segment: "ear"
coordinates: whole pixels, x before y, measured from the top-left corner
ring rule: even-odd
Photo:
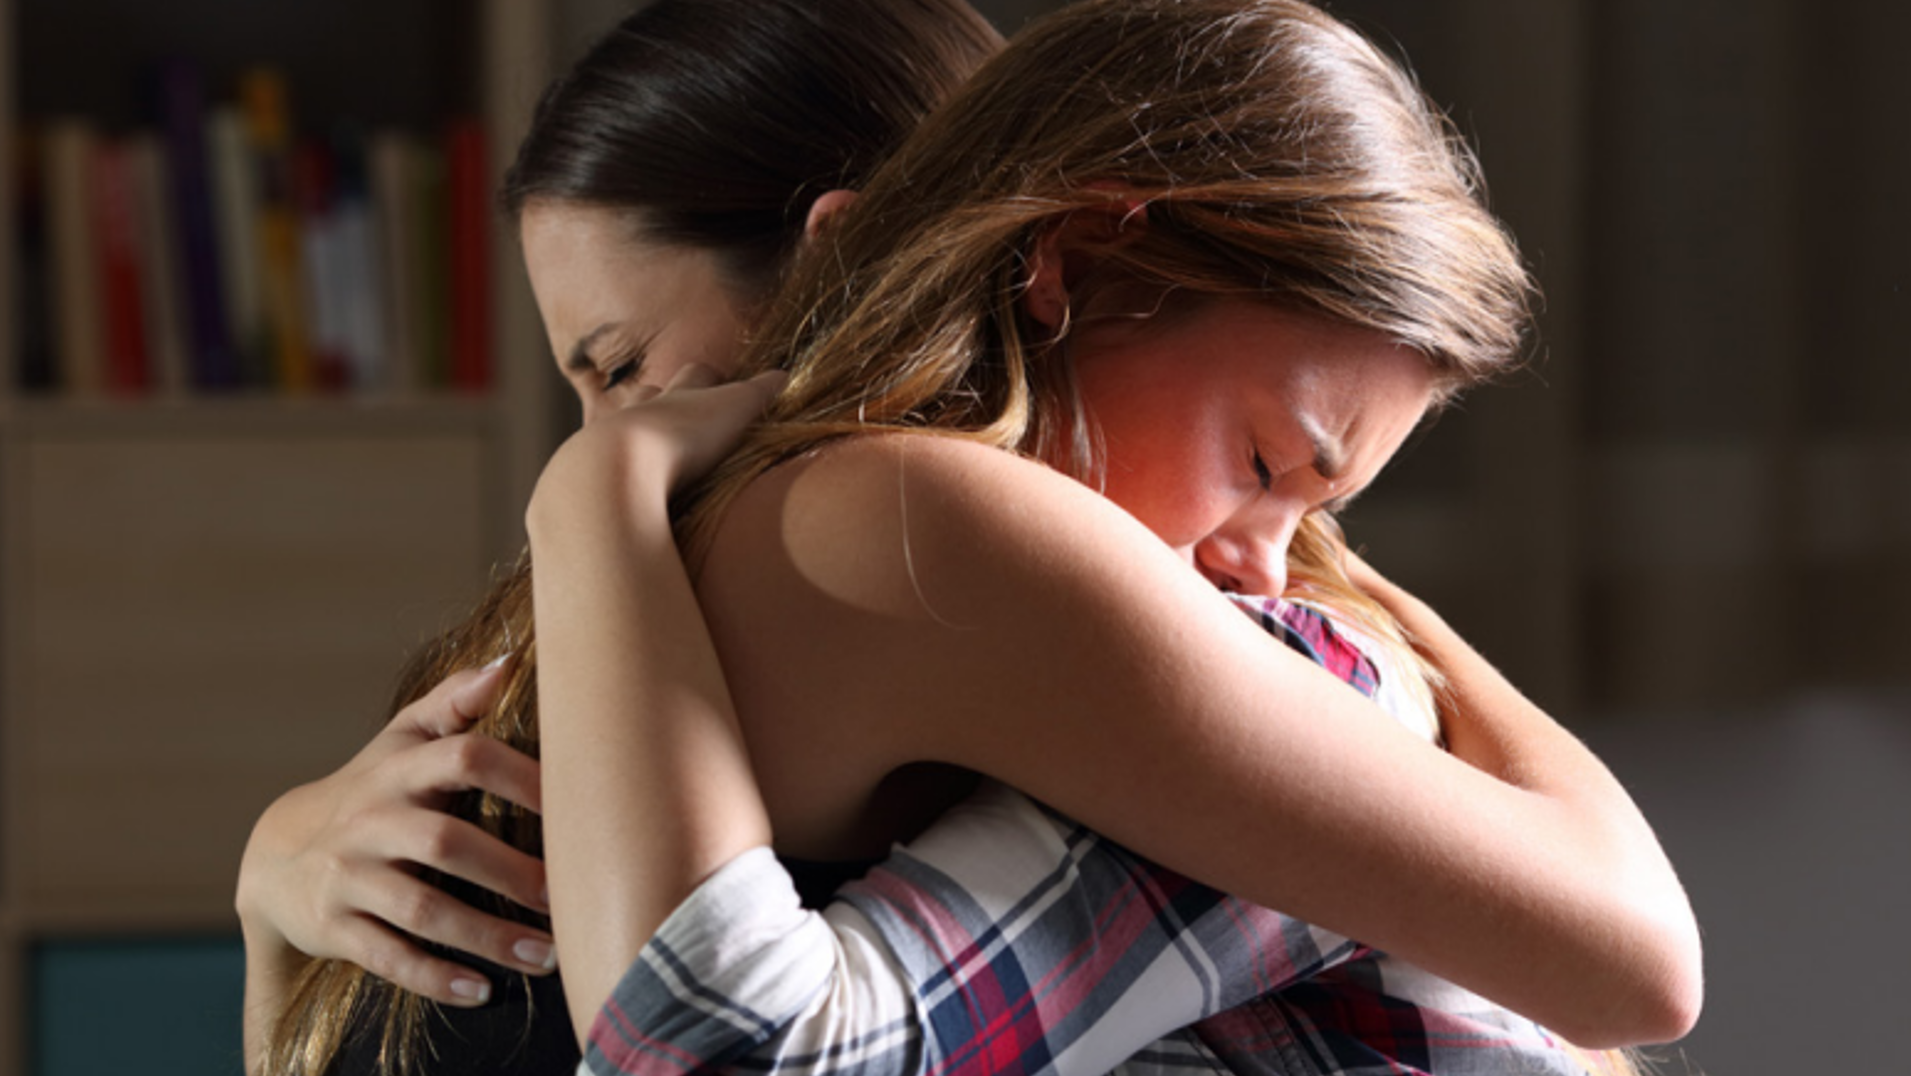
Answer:
[[[857,191],[839,188],[826,191],[812,203],[805,220],[803,235],[803,242],[812,242],[825,229],[836,214],[854,202],[859,196]]]
[[[1076,209],[1044,228],[1028,255],[1026,285],[1022,298],[1024,312],[1057,335],[1065,329],[1070,317],[1071,298],[1079,284],[1095,270],[1106,255],[1140,238],[1147,230],[1146,202],[1118,198],[1101,205]]]

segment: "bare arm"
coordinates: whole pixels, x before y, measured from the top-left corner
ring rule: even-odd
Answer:
[[[1139,851],[1208,883],[1387,949],[1593,1045],[1677,1037],[1697,1007],[1697,948],[1683,895],[1631,804],[1589,753],[1461,652],[1443,655],[1470,706],[1508,710],[1484,725],[1520,762],[1502,776],[1418,743],[1321,671],[1270,642],[1123,512],[1067,479],[995,451],[926,437],[851,442],[758,480],[726,521],[701,591],[781,844],[805,855],[866,852],[871,793],[898,766],[925,759],[967,765],[1029,791]],[[575,555],[555,574],[544,549],[538,594],[548,714],[562,704],[567,722],[597,711],[604,726],[680,706],[703,730],[626,729],[616,748],[586,736],[570,750],[632,762],[626,780],[549,803],[558,928],[580,1026],[668,910],[714,867],[768,836],[721,683],[699,664],[687,697],[631,682],[671,666],[630,656],[659,642],[618,623],[685,624],[685,594],[670,566],[605,567],[621,549],[660,558],[659,519],[639,509],[566,516],[543,484],[532,514],[533,543]],[[628,915],[613,939],[589,939],[607,969],[588,983],[576,982],[567,876],[599,893],[624,892],[577,920]],[[567,820],[627,804],[629,861],[589,865],[565,852]],[[567,464],[577,504],[634,498],[629,471],[603,470],[582,450]],[[572,659],[554,655],[550,634],[557,618],[575,619]]]
[[[1213,886],[1383,948],[1592,1045],[1677,1038],[1695,1018],[1699,988],[1697,936],[1682,891],[1635,807],[1597,760],[1448,632],[1425,627],[1461,692],[1460,750],[1486,770],[1415,740],[1319,669],[1268,640],[1132,518],[1073,481],[1002,453],[940,438],[896,437],[847,443],[761,478],[727,518],[700,588],[782,846],[826,851],[863,816],[871,783],[901,764],[926,758],[969,766],[1031,793],[1138,851]]]
[[[761,408],[776,381],[758,381],[695,394],[674,429],[632,424],[629,412],[592,423],[563,446],[541,479],[526,519],[535,562],[534,607],[539,627],[541,750],[546,769],[561,776],[546,789],[546,858],[552,881],[553,921],[566,973],[566,997],[580,1042],[613,987],[667,915],[699,882],[743,851],[770,843],[770,830],[717,658],[676,548],[661,495],[648,498],[616,495],[635,488],[666,492],[691,465],[682,455],[711,460]],[[650,420],[687,397],[655,402],[639,417]]]
[[[499,742],[462,731],[494,702],[500,678],[493,669],[457,673],[401,712],[348,765],[318,781],[290,790],[273,803],[256,822],[242,858],[235,903],[240,915],[246,955],[244,1037],[247,1072],[259,1072],[268,1033],[282,1011],[298,974],[315,956],[347,960],[416,993],[453,1005],[476,1005],[489,987],[481,973],[427,953],[410,938],[421,937],[538,975],[549,970],[550,938],[541,931],[483,913],[419,879],[413,869],[421,865],[469,880],[534,908],[540,904],[545,875],[539,861],[441,810],[448,794],[479,787],[534,809],[538,806],[538,764]]]
[[[1700,997],[1699,942],[1689,906],[1654,833],[1612,775],[1579,741],[1541,712],[1427,605],[1350,555],[1355,583],[1384,604],[1446,676],[1453,706],[1443,725],[1449,751],[1458,758],[1530,796],[1534,809],[1558,813],[1561,828],[1574,827],[1576,819],[1594,819],[1599,825],[1580,829],[1589,839],[1609,842],[1595,858],[1620,873],[1589,881],[1598,891],[1635,897],[1642,920],[1631,933],[1598,936],[1598,923],[1588,921],[1583,942],[1634,952],[1636,984],[1617,979],[1609,991],[1587,995],[1611,999],[1609,1010],[1584,1014],[1590,1024],[1628,1024],[1659,1019],[1668,1025],[1652,1039],[1681,1037],[1697,1019]],[[1649,1009],[1657,1004],[1669,1011],[1656,1016]]]

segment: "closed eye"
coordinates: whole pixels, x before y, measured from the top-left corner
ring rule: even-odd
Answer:
[[[643,360],[639,357],[620,361],[606,370],[603,375],[603,389],[608,391],[633,378],[641,371]]]
[[[1265,490],[1271,488],[1273,481],[1273,474],[1259,451],[1252,451],[1251,462],[1254,474],[1261,487]]]

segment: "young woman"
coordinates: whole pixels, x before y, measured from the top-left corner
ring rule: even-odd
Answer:
[[[950,806],[976,771],[1022,789],[1171,868],[1393,953],[1595,1045],[1677,1037],[1696,1015],[1697,937],[1683,895],[1644,823],[1603,768],[1412,600],[1362,568],[1356,581],[1418,634],[1450,690],[1446,754],[1390,724],[1239,618],[1216,589],[1283,594],[1293,537],[1369,482],[1429,407],[1510,360],[1522,326],[1524,277],[1510,243],[1481,205],[1470,161],[1406,76],[1354,33],[1306,5],[1278,0],[1089,0],[1021,37],[884,168],[777,305],[745,367],[786,366],[790,376],[766,423],[721,468],[688,521],[697,594],[677,558],[664,493],[712,449],[682,442],[701,405],[637,409],[590,425],[555,457],[529,513],[537,580],[549,859],[558,936],[580,1023],[632,968],[592,1039],[602,1061],[708,1062],[682,1006],[747,1005],[772,1040],[809,1020],[839,1021],[847,957],[797,939],[823,927],[758,901],[773,818],[778,849],[831,859],[872,855]],[[793,982],[768,1009],[728,988]],[[699,597],[722,668],[692,627]],[[1315,555],[1304,567],[1332,587],[1336,565]],[[666,919],[688,926],[646,949]]]
[[[860,183],[908,131],[1002,43],[993,29],[962,0],[659,0],[621,22],[545,94],[506,195],[514,216],[533,191],[541,208],[524,216],[527,250],[556,252],[531,268],[553,321],[573,316],[590,322],[558,344],[560,364],[590,418],[693,360],[734,362],[737,322],[767,298],[819,197]],[[247,1071],[350,1072],[423,1067],[446,1072],[569,1070],[577,1061],[542,915],[544,879],[537,838],[536,730],[529,666],[479,668],[529,643],[529,569],[520,562],[463,623],[410,664],[396,698],[403,708],[379,736],[339,772],[283,795],[258,821],[242,862],[237,901],[247,945]]]

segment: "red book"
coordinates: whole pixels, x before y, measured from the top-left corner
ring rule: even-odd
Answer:
[[[92,189],[97,259],[105,325],[105,388],[112,395],[144,395],[151,383],[141,279],[141,228],[138,217],[139,203],[126,144],[116,141],[101,141],[93,158]]]
[[[478,121],[471,119],[454,120],[447,129],[445,150],[448,193],[447,270],[449,277],[449,340],[451,387],[466,392],[488,391],[492,380],[489,230],[490,218],[484,136]]]

